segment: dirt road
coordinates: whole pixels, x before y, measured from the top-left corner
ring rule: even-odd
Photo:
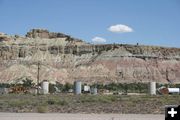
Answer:
[[[77,114],[70,114],[52,113],[47,113],[43,114],[37,113],[0,113],[0,120],[162,120],[164,119],[164,115],[163,114],[159,115],[147,114]]]

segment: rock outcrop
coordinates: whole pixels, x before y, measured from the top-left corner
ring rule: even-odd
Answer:
[[[163,82],[171,82],[180,83],[180,48],[170,48],[154,46],[133,45],[119,44],[104,44],[100,45],[88,44],[81,40],[73,38],[71,36],[60,33],[52,33],[46,30],[38,29],[34,29],[27,33],[26,37],[17,36],[9,36],[4,34],[0,34],[0,82],[12,82],[19,78],[26,77],[36,81],[37,71],[37,65],[38,61],[41,65],[40,74],[40,79],[42,80],[46,79],[52,81],[57,81],[62,83],[71,82],[78,79],[88,83],[97,82],[107,83],[110,82],[146,82],[150,81]]]

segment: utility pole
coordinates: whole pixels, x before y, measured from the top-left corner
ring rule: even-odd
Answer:
[[[39,75],[40,67],[40,62],[37,63],[38,68],[37,75],[37,93],[39,96],[39,85],[40,75],[39,77],[40,73]]]

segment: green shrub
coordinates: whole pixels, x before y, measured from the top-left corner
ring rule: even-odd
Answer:
[[[48,100],[47,99],[47,104],[50,105],[60,105],[65,106],[63,105],[68,105],[68,102],[65,100],[64,100],[57,98],[52,98]]]
[[[51,84],[50,82],[49,87],[49,93],[55,93],[56,91],[55,87],[57,86],[55,84]]]
[[[44,105],[45,106],[42,105],[37,107],[37,112],[40,113],[47,113],[48,111],[48,106]]]
[[[52,99],[51,99],[47,101],[48,105],[54,105],[56,102],[56,100]]]
[[[68,102],[65,100],[61,100],[56,103],[59,105],[63,105],[61,106],[68,105]]]
[[[65,83],[65,85],[63,87],[62,91],[64,92],[68,92],[69,89],[73,89],[73,85],[69,83]]]

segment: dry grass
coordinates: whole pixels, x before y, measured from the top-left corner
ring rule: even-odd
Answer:
[[[43,105],[37,107],[37,112],[40,113],[47,113],[48,111],[48,106],[46,105],[43,106]]]
[[[24,95],[10,94],[8,95],[1,95],[0,98],[0,112],[38,112],[42,113],[49,112],[73,113],[129,113],[133,114],[140,113],[145,114],[143,113],[154,114],[164,113],[164,106],[170,104],[179,104],[180,102],[180,95],[154,96],[143,95],[139,96],[115,95],[77,95],[79,96],[71,95],[42,95],[38,96],[28,95]]]

